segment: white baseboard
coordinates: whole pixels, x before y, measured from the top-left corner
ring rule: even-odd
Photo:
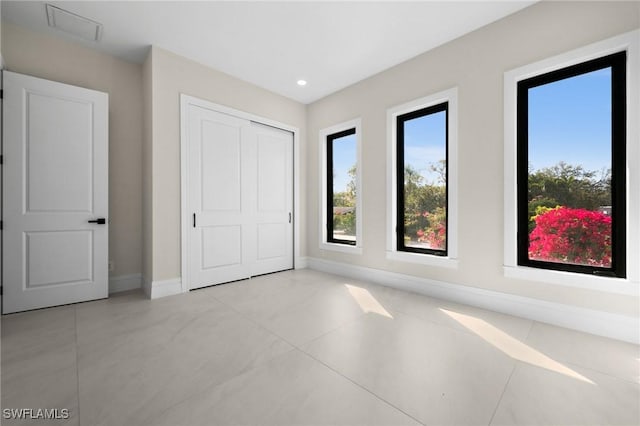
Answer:
[[[314,258],[308,258],[309,268],[412,292],[469,305],[567,328],[637,344],[640,344],[640,322],[638,318],[599,311],[568,305],[561,304],[473,287],[439,281],[337,262]]]
[[[142,288],[142,274],[138,273],[139,274],[134,274],[111,277],[109,279],[109,294],[138,289]]]
[[[155,281],[151,282],[147,280],[144,281],[142,287],[146,295],[151,299],[155,299],[159,298],[178,294],[182,293],[181,280],[179,277],[174,279],[165,280],[159,281]]]
[[[308,267],[308,257],[304,256],[305,257],[301,256],[295,259],[295,269],[303,269]]]

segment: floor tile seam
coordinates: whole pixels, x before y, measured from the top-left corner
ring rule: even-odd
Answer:
[[[331,289],[331,287],[324,288],[317,288],[308,296],[295,303],[304,303],[321,292],[324,292]],[[305,286],[312,287],[316,286],[321,283],[323,279],[314,280],[309,282],[303,283],[298,283],[299,279],[298,280],[291,278],[284,278],[292,282],[295,284],[299,284]],[[247,278],[247,279],[235,281],[227,283],[223,283],[210,286],[207,288],[212,288],[218,285],[225,285],[229,284],[231,285],[237,282],[241,282],[246,281],[250,282],[253,278]],[[217,300],[230,306],[230,303],[218,297],[211,293],[210,297],[213,297]],[[278,295],[285,292],[290,289],[284,288],[277,291],[271,295]],[[260,298],[260,296],[247,299],[247,301],[255,300]],[[334,283],[338,286],[342,284]]]
[[[381,396],[377,394],[363,385],[359,383],[353,379],[307,352],[299,348],[295,348],[299,351],[313,360],[351,383],[371,395],[378,400],[408,417],[413,420],[417,423],[421,425],[426,426],[426,424],[422,422],[410,414],[406,412]]]
[[[640,380],[636,381],[626,378],[614,375],[608,372],[604,372],[600,370],[594,368],[581,365],[562,359],[556,359],[550,357],[550,358],[568,368],[572,367],[578,369],[585,370],[589,372],[595,373],[599,375],[604,376],[609,379],[611,379],[640,387]],[[546,370],[546,369],[537,365],[519,361],[520,363],[535,367],[541,369]]]
[[[218,286],[225,285],[232,285],[236,283],[245,281],[250,282],[252,278],[249,278],[244,280],[217,284],[202,288],[203,289],[212,289]],[[212,291],[205,294],[209,297],[213,297],[218,301],[223,302],[229,304],[229,302],[225,301],[220,298],[215,296]],[[286,288],[277,290],[271,295],[278,295],[284,292],[288,289]],[[259,299],[263,296],[254,296],[242,301],[251,301],[257,299]],[[197,289],[197,291],[201,289]]]
[[[303,348],[312,344],[318,340],[330,334],[339,330],[339,329],[347,327],[353,324],[366,318],[366,312],[361,312],[353,318],[347,320],[332,329],[322,333],[322,334],[307,341],[303,342],[299,344],[291,344],[295,347],[306,353],[308,352]]]
[[[270,357],[265,357],[262,361],[255,365],[243,369],[219,382],[205,387],[201,392],[201,393],[214,391],[212,390],[231,381],[238,377],[260,368],[282,356],[289,354],[298,348],[286,341],[284,342],[291,346],[283,352]],[[198,395],[194,392],[188,394],[183,398],[169,405],[156,416],[156,419],[172,408]],[[279,339],[280,337],[269,331],[269,330],[265,330]]]
[[[534,326],[537,322],[538,321],[533,320],[529,320],[530,322],[529,328],[525,337],[523,341],[524,344],[529,343],[529,339],[533,330]]]
[[[539,352],[557,362],[561,363],[566,366],[571,366],[576,368],[583,369],[602,375],[606,376],[610,378],[620,380],[629,383],[633,384],[640,385],[640,368],[638,371],[638,380],[636,381],[607,372],[603,371],[600,369],[588,366],[573,362],[562,357],[555,358],[548,354],[541,351]],[[528,336],[525,341],[528,347],[529,346]],[[531,321],[534,323],[539,323],[536,321]],[[532,365],[528,363],[524,363],[524,364]],[[533,330],[533,324],[531,328]]]
[[[318,292],[323,290],[318,289],[308,296],[300,300],[295,302],[295,304],[300,304],[305,303],[311,298],[315,296]],[[211,294],[211,297],[214,297],[218,301],[228,306],[233,308],[236,312],[241,313],[239,310],[235,309],[231,303],[220,298],[215,296],[216,295]],[[263,296],[258,296],[256,297],[252,297],[242,301],[243,303],[250,302],[258,300]],[[280,290],[270,296],[276,296],[289,290],[285,288]],[[288,307],[284,310],[290,309],[292,307]],[[232,282],[228,284],[233,284]]]
[[[359,320],[364,317],[364,313],[360,313],[355,317],[346,321],[334,328],[310,340],[297,344],[290,341],[276,332],[268,328],[257,320],[250,316],[238,310],[231,305],[221,301],[223,303],[229,308],[245,319],[247,320],[262,330],[275,337],[281,340],[292,347],[294,349],[298,349],[304,353],[308,353],[303,348],[303,347],[324,336],[350,324]]]
[[[519,361],[515,360],[514,364],[508,377],[503,387],[503,389],[499,397],[492,414],[490,419],[487,425],[490,426],[492,425],[496,414],[501,404],[507,389],[512,377],[516,370],[519,364]]]
[[[286,308],[281,312],[286,312],[291,310],[297,307],[304,305],[309,302],[314,298],[316,298],[319,294],[323,293],[327,293],[331,290],[332,290],[331,286],[326,288],[319,288],[317,289],[307,296],[302,298],[293,305]]]
[[[391,313],[395,312],[415,320],[426,323],[432,325],[443,327],[447,329],[462,333],[469,336],[480,337],[478,334],[462,326],[459,327],[436,321],[430,319],[424,318],[401,309],[390,307],[389,309]],[[515,339],[520,341],[521,340],[513,336],[505,331],[501,329],[504,333]],[[493,326],[500,329],[501,328],[491,324]]]
[[[162,415],[178,405],[184,403],[189,400],[200,395],[213,392],[217,388],[224,385],[233,380],[239,377],[264,367],[268,363],[272,362],[280,357],[287,355],[297,349],[292,346],[283,352],[268,358],[259,363],[240,370],[236,373],[216,383],[205,386],[201,391],[194,390],[193,392],[185,394],[184,397],[175,402],[171,403],[158,413],[154,418],[160,418]]]
[[[266,359],[258,364],[242,370],[230,376],[219,382],[207,386],[198,393],[189,394],[184,398],[174,403],[172,403],[160,412],[159,412],[155,418],[160,418],[165,413],[182,403],[199,395],[208,394],[212,393],[218,388],[225,385],[235,379],[242,376],[259,369],[281,357],[283,357],[297,350],[297,347],[291,346],[290,348],[283,352],[267,359]],[[216,404],[214,403],[211,408],[215,408]]]
[[[268,334],[273,336],[282,341],[288,345],[293,349],[297,348],[297,346],[290,342],[285,338],[281,336],[273,331],[267,328],[256,320],[248,315],[238,310],[233,306],[221,300],[216,299],[221,303],[230,309],[237,314],[242,318],[246,320]],[[270,359],[265,361],[266,363],[272,359],[280,355],[276,355]],[[288,349],[285,353],[290,351]]]
[[[317,289],[307,296],[303,297],[299,300],[283,309],[276,311],[280,314],[290,312],[310,302],[315,298],[321,293],[329,292],[332,288],[323,288],[321,289]],[[250,319],[255,323],[260,325],[259,323],[247,314],[245,314],[235,308],[231,304],[226,304],[237,312],[245,316]],[[275,336],[282,337],[273,332],[272,332]],[[261,325],[263,328],[265,327]],[[287,340],[283,338],[283,340]],[[287,341],[287,343],[291,343]]]
[[[428,298],[434,301],[440,301],[446,303],[452,303],[476,309],[484,310],[488,312],[500,315],[511,316],[520,320],[529,321],[529,327],[524,338],[525,342],[529,335],[533,327],[533,323],[537,322],[537,321],[526,318],[491,310],[470,305],[467,305],[450,300],[436,298],[418,293],[416,293],[406,290],[400,289],[396,289],[392,287],[388,287],[405,294],[406,295],[414,295]],[[440,325],[457,330],[465,332],[474,335],[476,334],[464,328],[459,328],[443,323],[442,323],[418,316],[401,308],[393,307],[393,300],[390,304],[390,309],[408,316],[419,319],[423,321],[438,325]],[[384,287],[386,286],[380,285]]]
[[[363,313],[341,325],[309,341],[299,345],[289,341],[289,340],[275,332],[267,328],[253,318],[239,311],[232,306],[222,301],[220,301],[232,310],[259,328],[288,344],[292,348],[281,354],[274,356],[260,364],[258,367],[272,361],[282,355],[287,354],[294,350],[295,350],[317,361],[324,365],[323,363],[304,350],[302,346],[308,345],[312,342],[338,329],[347,325],[347,323],[352,323],[364,318],[364,313]],[[342,376],[339,372],[335,372]]]

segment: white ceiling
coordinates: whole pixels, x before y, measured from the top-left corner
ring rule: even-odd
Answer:
[[[134,1],[49,1],[54,5],[104,24],[102,40],[96,43],[82,40],[47,25],[44,1],[2,1],[2,15],[5,20],[42,32],[73,40],[132,62],[143,62],[150,45],[155,45],[303,103],[309,103],[528,6],[535,1],[401,2],[294,2]],[[308,86],[300,87],[295,82],[300,79],[308,80]]]

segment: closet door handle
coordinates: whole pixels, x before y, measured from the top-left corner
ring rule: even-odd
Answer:
[[[193,213],[193,228],[196,228],[196,215],[197,214]]]
[[[88,220],[88,223],[92,223],[99,224],[101,225],[106,224],[106,219],[104,218],[97,218],[99,219],[92,220]]]
[[[293,222],[292,221],[292,214],[290,211],[288,215],[289,219],[289,223]]]

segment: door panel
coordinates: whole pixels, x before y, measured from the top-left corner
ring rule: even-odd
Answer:
[[[3,113],[3,223],[3,313],[8,313],[108,297],[108,223],[102,225],[87,223],[92,219],[108,217],[108,94],[5,71],[3,75],[4,94]]]
[[[241,169],[241,140],[240,128],[236,126],[204,119],[201,123],[202,129],[202,134],[200,142],[201,156],[201,163],[200,168],[201,172],[202,190],[201,198],[202,202],[201,210],[207,212],[222,211],[222,210],[239,212],[241,208]]]
[[[205,227],[201,228],[202,240],[202,269],[208,269],[233,266],[241,264],[243,259],[242,252],[242,233],[241,226],[219,226]]]
[[[263,223],[257,225],[258,229],[257,235],[258,239],[258,247],[257,260],[261,261],[269,259],[280,258],[287,255],[288,252],[287,247],[289,242],[284,237],[287,233],[287,228],[286,224],[280,223]]]
[[[26,281],[26,288],[85,282],[89,284],[93,279],[92,262],[93,234],[91,230],[81,231],[31,232],[25,232],[26,239],[25,243]],[[64,250],[59,249],[64,246]]]
[[[288,208],[286,201],[288,195],[286,190],[288,186],[287,173],[288,164],[287,139],[264,134],[257,134],[257,140],[258,204],[257,208],[259,212],[277,211],[282,211]]]
[[[93,173],[92,148],[92,120],[93,112],[92,103],[27,92],[26,107],[26,160],[25,169],[27,173],[27,212],[63,211],[92,212],[92,177]],[[55,132],[51,127],[55,122]]]

